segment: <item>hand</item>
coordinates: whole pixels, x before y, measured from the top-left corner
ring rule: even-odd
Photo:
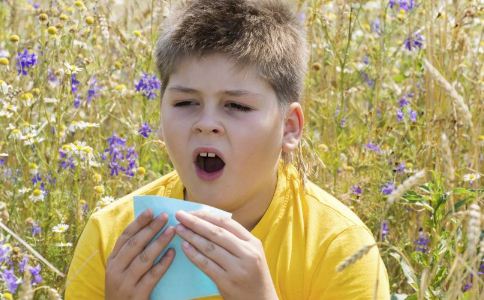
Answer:
[[[146,247],[149,242],[161,229],[166,224],[168,217],[165,212],[154,219],[150,209],[147,209],[131,223],[126,228],[117,240],[113,250],[108,259],[106,272],[105,285],[106,292],[105,299],[148,299],[151,292],[156,284],[165,273],[176,255],[173,249],[169,249],[158,263],[153,265],[154,260],[163,250],[173,238],[175,231],[173,227],[167,228],[164,233]]]
[[[185,241],[181,244],[184,252],[191,261],[215,282],[224,299],[278,299],[270,274],[261,242],[236,221],[225,217],[214,216],[204,212],[195,212],[189,213],[180,211],[176,213],[176,217],[181,224],[177,225],[176,232]]]

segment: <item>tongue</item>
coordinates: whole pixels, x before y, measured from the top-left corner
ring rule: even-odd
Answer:
[[[220,170],[224,167],[225,163],[218,157],[212,157],[214,158],[209,157],[205,157],[203,161],[203,170],[209,173],[216,172]]]

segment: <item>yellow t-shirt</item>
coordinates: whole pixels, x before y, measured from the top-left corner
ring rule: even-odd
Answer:
[[[375,243],[372,233],[349,208],[311,182],[307,182],[302,189],[296,169],[290,165],[287,169],[280,167],[278,173],[278,179],[274,196],[265,214],[251,232],[256,237],[262,241],[274,286],[280,299],[329,299],[333,300],[356,299],[373,299],[378,278],[377,299],[390,299],[389,286],[387,273],[377,248],[373,247],[368,254],[341,272],[336,272],[336,266],[364,246]],[[66,300],[75,299],[104,299],[105,270],[108,257],[114,246],[117,239],[128,224],[134,220],[133,195],[158,195],[173,198],[183,199],[183,184],[175,171],[174,171],[124,197],[93,214],[90,218],[78,242],[68,274],[66,284]],[[221,299],[217,297],[210,299]]]

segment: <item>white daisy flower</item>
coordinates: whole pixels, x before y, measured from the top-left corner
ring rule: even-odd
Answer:
[[[62,233],[66,232],[69,227],[70,226],[64,223],[59,223],[61,224],[55,225],[52,229],[52,231],[56,233]]]
[[[45,192],[37,188],[36,188],[29,197],[29,200],[33,201],[31,202],[36,202],[43,201],[45,197]]]
[[[475,181],[481,177],[479,173],[469,173],[471,174],[466,174],[463,176],[463,180],[467,182],[471,182]]]

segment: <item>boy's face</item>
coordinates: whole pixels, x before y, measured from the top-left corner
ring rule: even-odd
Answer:
[[[171,75],[162,99],[161,110],[161,124],[162,136],[173,164],[186,188],[188,200],[206,204],[230,211],[251,207],[250,203],[264,195],[272,197],[276,180],[278,163],[282,149],[290,149],[295,136],[287,133],[285,114],[279,106],[275,92],[269,84],[258,76],[255,68],[249,66],[243,69],[237,68],[232,60],[221,54],[212,54],[201,58],[189,57],[182,60]]]

